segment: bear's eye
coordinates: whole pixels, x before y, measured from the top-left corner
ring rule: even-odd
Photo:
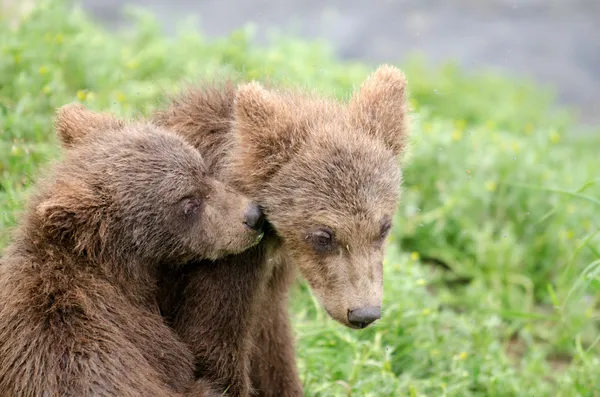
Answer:
[[[380,234],[378,240],[380,241],[384,241],[391,229],[392,225],[391,219],[387,218],[382,219],[380,223]]]
[[[181,202],[181,207],[183,211],[183,212],[186,216],[190,216],[196,214],[197,214],[198,211],[202,203],[202,200],[198,197],[186,197],[188,198],[184,198]]]
[[[313,246],[314,250],[320,253],[325,253],[331,251],[335,248],[335,244],[333,232],[331,229],[325,227],[321,227],[312,231],[307,235],[307,239],[310,241]]]

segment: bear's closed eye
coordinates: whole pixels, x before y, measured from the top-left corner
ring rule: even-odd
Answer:
[[[198,197],[187,197],[189,198],[184,198],[181,203],[183,210],[184,214],[187,216],[192,215],[197,213],[202,203],[202,200]]]

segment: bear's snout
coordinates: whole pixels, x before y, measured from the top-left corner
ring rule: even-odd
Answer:
[[[381,306],[374,306],[368,307],[360,308],[348,311],[348,320],[351,325],[357,328],[361,329],[366,327],[381,317]]]
[[[261,230],[263,226],[264,222],[264,215],[261,209],[258,205],[254,203],[250,203],[248,206],[244,215],[244,224],[253,230]]]

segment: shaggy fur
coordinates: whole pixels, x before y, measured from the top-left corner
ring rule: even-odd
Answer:
[[[169,107],[153,114],[154,123],[180,134],[203,155],[211,173],[252,198],[263,207],[271,227],[260,244],[243,253],[208,264],[204,263],[166,273],[161,277],[164,293],[161,308],[173,327],[192,349],[196,360],[196,375],[228,390],[230,396],[248,396],[254,388],[257,396],[301,396],[303,392],[296,370],[294,346],[287,309],[289,288],[298,268],[331,317],[348,327],[363,328],[368,322],[349,321],[351,312],[362,308],[372,313],[381,307],[383,288],[382,264],[384,245],[396,207],[401,183],[400,158],[404,151],[408,124],[404,75],[394,67],[382,66],[368,78],[347,104],[299,93],[268,90],[255,82],[235,86],[229,83],[192,88],[173,100]]]
[[[31,200],[26,215],[1,261],[0,270],[0,396],[47,397],[119,396],[124,397],[175,396],[216,396],[203,379],[194,384],[194,358],[189,349],[162,319],[157,302],[157,278],[166,265],[171,269],[206,258],[213,259],[242,251],[255,244],[261,236],[255,204],[209,176],[200,154],[181,138],[149,124],[128,124],[106,115],[89,112],[76,104],[60,109],[57,119],[57,132],[66,150],[66,157],[44,181]],[[206,299],[205,304],[210,305],[214,300]]]

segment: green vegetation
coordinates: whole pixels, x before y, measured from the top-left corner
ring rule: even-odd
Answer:
[[[432,70],[420,59],[401,65],[408,75],[414,116],[412,148],[406,162],[404,194],[387,254],[384,319],[363,332],[348,330],[328,319],[302,283],[294,292],[293,309],[301,376],[308,396],[600,396],[600,196],[596,139],[575,137],[575,126],[566,113],[553,108],[552,97],[530,85],[488,75],[466,75],[451,65]],[[267,48],[252,44],[250,30],[241,30],[224,39],[209,39],[188,28],[169,40],[152,17],[136,11],[137,26],[128,32],[106,32],[78,10],[59,1],[42,1],[23,18],[0,13],[0,247],[4,247],[40,168],[60,155],[52,128],[54,108],[76,100],[93,109],[112,111],[122,115],[145,114],[158,104],[163,95],[198,77],[229,74],[305,86],[343,99],[375,66],[338,61],[324,44],[276,37]]]

